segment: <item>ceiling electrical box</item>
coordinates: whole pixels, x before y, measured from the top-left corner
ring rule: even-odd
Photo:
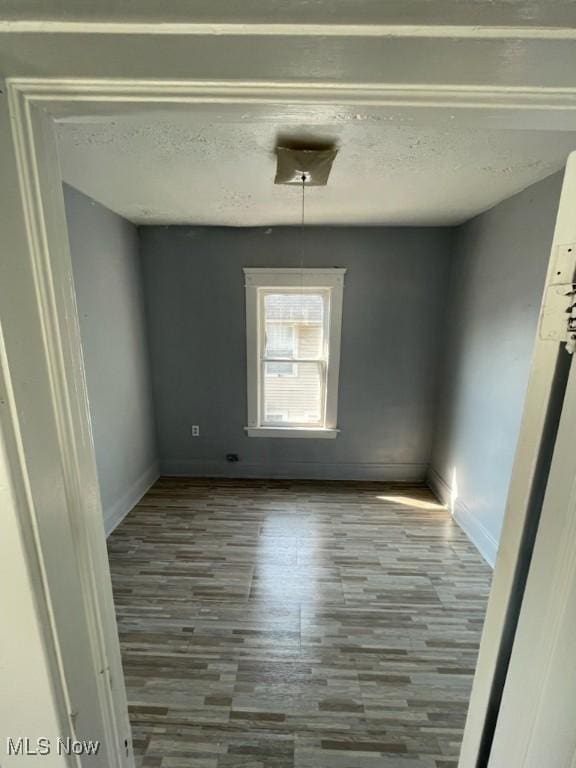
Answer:
[[[337,153],[337,149],[333,148],[320,149],[316,148],[293,148],[278,146],[276,150],[277,158],[277,170],[274,184],[287,185],[326,186],[333,163]]]

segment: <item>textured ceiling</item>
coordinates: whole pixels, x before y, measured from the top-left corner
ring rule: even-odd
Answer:
[[[242,226],[295,224],[301,214],[298,188],[274,186],[275,161],[274,148],[280,136],[334,140],[340,149],[327,187],[307,190],[307,222],[313,224],[453,224],[462,222],[562,167],[569,151],[576,148],[576,133],[475,127],[474,123],[429,125],[397,120],[376,110],[357,112],[329,107],[283,108],[212,106],[185,113],[153,113],[138,116],[104,117],[87,122],[64,121],[58,125],[64,180],[120,214],[139,224],[166,223]]]

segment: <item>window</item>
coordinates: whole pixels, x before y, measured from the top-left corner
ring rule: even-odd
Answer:
[[[250,436],[293,437],[335,437],[337,433],[337,404],[344,269],[258,269],[248,268],[244,270],[246,283],[248,414],[247,432]]]

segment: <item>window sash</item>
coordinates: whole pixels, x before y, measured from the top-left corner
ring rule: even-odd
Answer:
[[[296,285],[272,287],[259,287],[258,292],[258,356],[259,360],[258,371],[258,425],[263,427],[270,426],[278,426],[278,422],[267,420],[266,415],[266,363],[278,362],[311,364],[316,363],[319,371],[320,381],[320,408],[319,419],[315,421],[286,420],[281,423],[284,427],[321,428],[326,427],[326,410],[328,371],[329,362],[331,289],[326,288],[307,287]],[[299,295],[303,294],[320,295],[323,301],[322,336],[321,354],[313,357],[288,357],[273,355],[265,355],[266,347],[266,331],[265,298],[271,294],[292,294]],[[295,338],[293,347],[297,347]],[[286,322],[294,323],[293,319]]]
[[[327,363],[323,360],[305,360],[304,362],[308,364],[317,364],[320,376],[320,412],[318,421],[302,421],[288,420],[281,422],[282,426],[291,427],[300,427],[305,428],[318,427],[322,428],[325,426],[326,418],[327,380]],[[259,388],[260,395],[259,412],[259,426],[278,426],[279,422],[266,419],[265,387],[263,384],[265,377],[265,367],[267,360],[261,359],[259,375],[261,384]],[[275,408],[273,412],[278,412],[285,409]],[[278,360],[273,360],[273,362],[278,362]]]

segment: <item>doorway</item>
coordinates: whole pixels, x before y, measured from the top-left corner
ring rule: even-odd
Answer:
[[[64,469],[67,479],[65,485],[66,507],[76,504],[83,511],[81,521],[73,522],[68,551],[79,573],[78,614],[84,623],[92,670],[97,684],[95,722],[102,722],[103,741],[110,746],[109,765],[131,764],[131,752],[126,728],[124,690],[118,683],[122,678],[104,550],[103,532],[96,532],[100,510],[92,449],[86,425],[85,389],[82,383],[82,362],[76,322],[67,322],[63,307],[74,310],[75,300],[71,290],[69,259],[65,233],[59,178],[56,169],[50,119],[28,106],[34,94],[24,89],[12,91],[14,111],[21,118],[17,134],[21,169],[30,219],[28,224],[37,237],[34,243],[38,270],[35,276],[35,285],[40,287],[41,308],[46,320],[46,334],[61,343],[52,345],[49,358],[50,389],[58,406],[52,414],[60,446],[73,446]],[[78,634],[67,638],[63,618],[71,596],[64,590],[60,604],[55,593],[56,558],[53,552],[53,560],[47,559],[53,615],[52,629],[59,648],[70,642],[70,653],[77,648]],[[502,562],[500,582],[504,587],[496,597],[492,628],[498,640],[502,636],[501,612],[506,609],[512,562]],[[529,384],[529,397],[536,392],[546,400],[551,388],[552,376],[548,365],[538,371]],[[523,424],[535,438],[542,431],[545,415],[542,410]],[[538,441],[533,439],[529,445],[523,444],[516,462],[530,464]],[[521,517],[526,507],[524,492],[519,487],[515,510]],[[542,346],[542,358],[549,364],[559,350]],[[511,550],[518,544],[518,517],[511,533]],[[74,674],[66,671],[67,690],[72,692]],[[42,545],[49,555],[49,542],[44,538]],[[490,649],[487,645],[486,662],[491,665]],[[53,261],[55,243],[60,260]],[[83,701],[85,693],[78,688],[78,695]],[[91,490],[86,496],[86,481]]]

